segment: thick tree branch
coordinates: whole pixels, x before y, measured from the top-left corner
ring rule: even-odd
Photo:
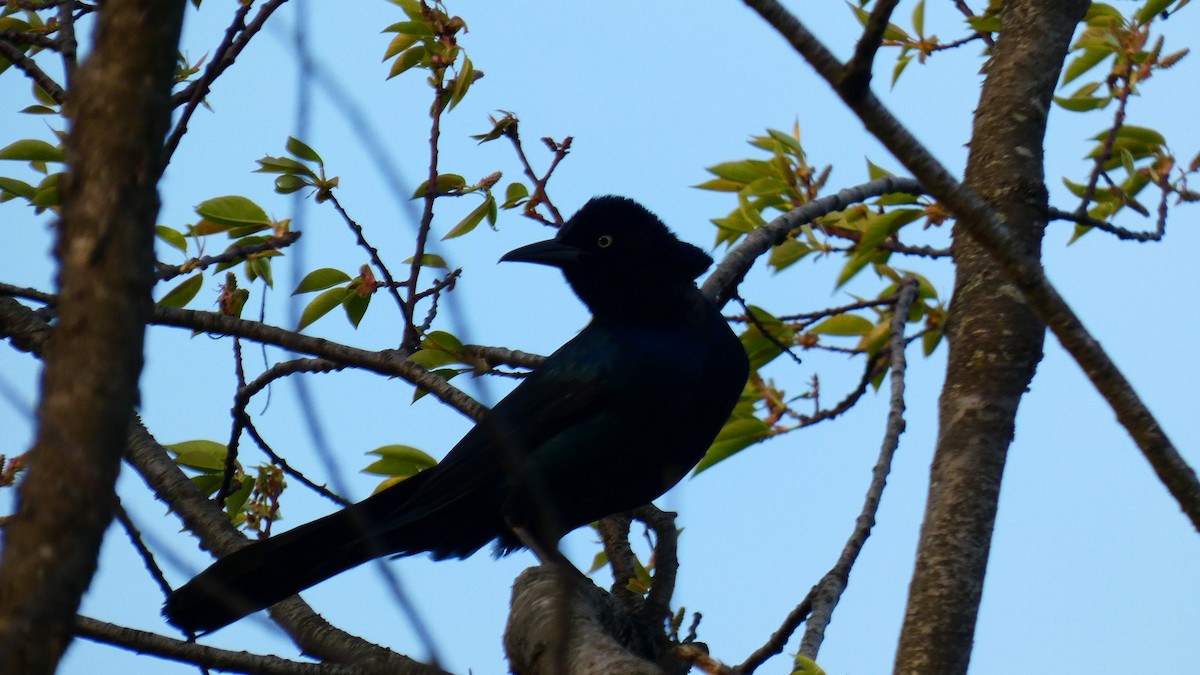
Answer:
[[[1011,282],[1044,321],[1104,397],[1195,528],[1200,529],[1200,481],[1122,373],[1047,278],[1037,259],[1029,257],[1013,238],[995,212],[975,194],[963,187],[869,90],[856,98],[842,98],[872,133],[916,176],[922,186],[955,214],[964,228],[992,254]],[[769,23],[830,83],[837,83],[842,65],[802,24],[775,0],[744,0]]]
[[[93,575],[101,542],[116,505],[114,487],[126,433],[137,399],[144,330],[151,302],[153,229],[159,206],[156,185],[161,171],[159,151],[169,122],[169,94],[183,14],[184,0],[143,3],[130,0],[109,0],[98,22],[92,54],[77,75],[67,113],[72,123],[65,144],[68,171],[62,186],[62,209],[55,250],[59,263],[59,310],[56,330],[46,345],[36,441],[26,457],[28,470],[18,492],[17,511],[5,529],[0,571],[0,672],[34,675],[53,672],[72,635],[78,604]]]
[[[757,258],[765,253],[773,246],[781,243],[790,231],[829,213],[841,210],[876,196],[892,193],[923,193],[919,181],[910,178],[896,177],[884,177],[864,184],[844,189],[834,194],[811,201],[786,213],[748,234],[721,261],[701,286],[701,291],[721,308],[726,304]]]
[[[272,655],[263,655],[232,651],[201,645],[131,628],[116,625],[79,615],[76,624],[76,634],[89,640],[171,660],[226,671],[259,675],[370,675],[387,671],[364,666],[313,663],[293,661]]]

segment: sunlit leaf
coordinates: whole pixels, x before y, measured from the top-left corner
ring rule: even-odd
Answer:
[[[292,294],[293,295],[325,289],[351,281],[351,277],[343,271],[332,268],[320,268],[309,273],[304,277]]]
[[[157,304],[169,307],[184,307],[195,297],[202,286],[203,277],[203,273],[197,273],[176,286],[159,300]]]

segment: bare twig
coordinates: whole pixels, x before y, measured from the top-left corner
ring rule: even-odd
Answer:
[[[816,589],[815,585],[807,595],[785,618],[780,627],[771,636],[766,643],[754,651],[740,664],[731,670],[738,675],[747,675],[753,672],[769,658],[782,652],[791,636],[795,631],[806,619],[812,610],[812,604]]]
[[[919,285],[915,278],[906,277],[899,286],[896,304],[891,322],[890,358],[891,372],[891,388],[890,405],[883,442],[862,510],[856,521],[855,527],[836,564],[816,586],[806,630],[798,653],[815,660],[833,611],[845,589],[852,568],[873,527],[893,457],[905,427],[904,412],[904,395],[906,367],[905,349],[906,341],[904,332],[909,310],[917,296]]]
[[[331,190],[325,194],[336,210],[342,217],[355,236],[359,246],[367,252],[372,264],[385,281],[385,285],[397,304],[407,325],[412,323],[413,319],[409,308],[399,294],[398,288],[401,284],[397,283],[389,270],[380,257],[377,249],[366,240],[363,229],[346,211]]]
[[[1093,218],[1085,213],[1063,211],[1056,208],[1049,208],[1047,214],[1049,218],[1057,220],[1065,220],[1106,232],[1113,235],[1122,240],[1130,240],[1140,242],[1160,242],[1165,233],[1167,209],[1165,205],[1167,192],[1164,192],[1164,199],[1160,201],[1159,214],[1155,230],[1147,232],[1137,232],[1117,226],[1105,221]]]
[[[238,7],[221,43],[214,52],[213,57],[201,77],[174,95],[172,101],[173,106],[185,105],[164,145],[162,167],[167,165],[186,131],[191,117],[209,93],[214,82],[235,60],[248,43],[261,29],[271,14],[288,0],[268,0],[261,7],[251,22],[247,24],[245,19],[252,7],[252,2],[239,3]]]
[[[148,571],[165,596],[171,592],[170,586],[155,559],[153,554],[146,545],[140,531],[132,521],[123,505],[118,501],[114,510],[114,516],[125,531],[138,553]]]
[[[512,124],[505,128],[504,135],[510,139],[521,163],[525,174],[534,183],[534,189],[531,195],[531,207],[535,207],[540,204],[545,204],[549,210],[553,219],[553,223],[546,223],[561,227],[564,221],[560,213],[549,197],[546,191],[546,185],[552,173],[569,152],[573,139],[569,136],[561,143],[555,143],[548,138],[543,139],[554,153],[554,158],[543,176],[537,176],[525,152],[519,136],[519,122],[514,116]],[[541,218],[532,208],[526,208],[526,215]]]

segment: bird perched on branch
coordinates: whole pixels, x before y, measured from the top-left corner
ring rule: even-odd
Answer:
[[[479,421],[438,465],[331,515],[249,545],[221,559],[167,598],[164,613],[173,624],[196,633],[215,630],[350,568],[381,556],[430,552],[434,558],[467,557],[494,540],[501,555],[528,545],[539,552],[556,551],[558,539],[577,527],[652,501],[674,485],[700,460],[729,415],[746,383],[748,367],[745,351],[712,302],[701,294],[693,281],[713,263],[701,249],[678,240],[656,216],[632,200],[610,196],[592,199],[550,239],[511,251],[500,259],[556,266],[593,315],[588,326],[549,357]]]

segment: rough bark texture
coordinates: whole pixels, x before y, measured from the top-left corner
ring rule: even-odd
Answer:
[[[956,226],[953,249],[957,268],[950,317],[948,370],[940,404],[940,427],[926,511],[895,668],[896,673],[966,673],[995,520],[1001,481],[1017,408],[1042,355],[1044,326],[983,248]],[[1014,0],[1004,4],[1003,28],[990,60],[973,131],[965,184],[991,204],[1030,255],[1039,256],[1047,198],[1043,177],[1042,152],[1047,113],[1069,40],[1088,3],[1080,0],[1052,4],[1038,0]]]
[[[606,675],[612,673],[627,675],[678,675],[688,671],[688,665],[672,658],[659,628],[658,633],[626,615],[619,607],[616,598],[600,589],[583,577],[566,573],[550,564],[526,569],[514,582],[512,607],[503,640],[511,671],[517,675]]]
[[[115,479],[136,399],[145,323],[150,314],[153,265],[153,228],[159,205],[156,189],[163,140],[169,123],[169,97],[184,6],[183,0],[152,2],[108,0],[100,13],[93,55],[78,72],[66,102],[72,126],[67,142],[68,178],[64,183],[56,254],[60,263],[58,321],[47,346],[39,407],[37,439],[28,455],[28,473],[21,487],[17,512],[5,530],[0,571],[0,673],[51,674],[69,641],[79,601],[94,572],[102,536],[112,516]]]

